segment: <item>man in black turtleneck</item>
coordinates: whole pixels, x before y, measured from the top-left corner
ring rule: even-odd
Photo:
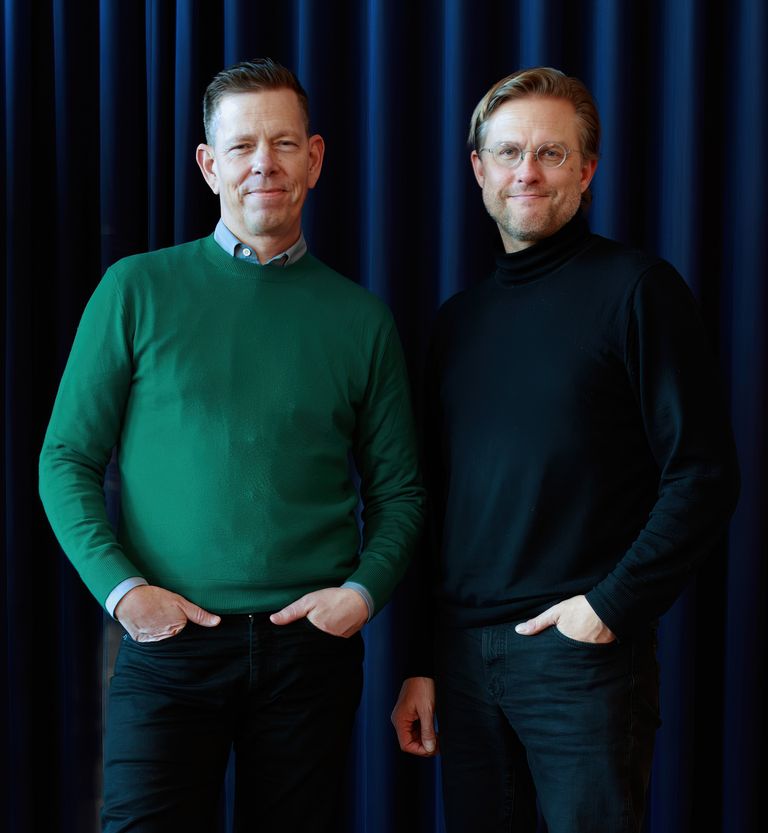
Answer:
[[[674,601],[699,560],[721,536],[738,496],[738,473],[733,442],[713,360],[694,301],[680,276],[665,262],[590,233],[583,212],[598,159],[600,118],[584,84],[547,67],[510,75],[491,88],[474,112],[470,135],[472,164],[487,210],[497,224],[505,250],[492,277],[446,302],[437,320],[428,375],[426,460],[431,488],[435,560],[426,570],[432,589],[423,602],[434,631],[434,650],[424,652],[405,682],[392,718],[403,750],[422,756],[436,752],[433,717],[437,698],[446,823],[450,833],[535,830],[537,797],[550,833],[632,833],[640,829],[658,719],[658,678],[655,654],[655,623]]]

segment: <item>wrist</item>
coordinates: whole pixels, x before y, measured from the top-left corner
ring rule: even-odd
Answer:
[[[113,619],[117,619],[117,609],[120,603],[130,591],[140,586],[148,586],[147,580],[140,576],[136,576],[125,579],[121,582],[110,592],[105,601],[104,606],[109,614]]]

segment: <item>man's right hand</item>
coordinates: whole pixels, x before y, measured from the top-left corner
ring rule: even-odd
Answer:
[[[154,585],[140,585],[132,589],[122,597],[115,608],[114,615],[135,642],[152,642],[164,640],[177,635],[186,625],[188,621],[206,627],[213,627],[219,624],[220,617],[205,610],[177,594]]]
[[[404,751],[418,756],[427,757],[435,755],[438,750],[434,721],[435,711],[435,687],[433,679],[426,677],[411,677],[403,682],[398,700],[391,715],[391,719],[396,731],[400,747]]]

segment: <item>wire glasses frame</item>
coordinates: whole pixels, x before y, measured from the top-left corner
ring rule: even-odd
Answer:
[[[576,152],[559,143],[553,142],[542,143],[536,150],[524,150],[514,143],[504,142],[499,142],[491,147],[481,147],[478,153],[486,151],[491,154],[497,163],[508,168],[516,168],[521,164],[527,154],[533,154],[535,160],[544,167],[551,168],[557,168],[563,165],[570,154]]]

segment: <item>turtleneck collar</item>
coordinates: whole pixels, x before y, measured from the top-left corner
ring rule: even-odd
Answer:
[[[554,271],[587,246],[591,236],[588,223],[583,213],[580,209],[574,217],[553,235],[521,251],[510,253],[501,253],[496,256],[497,269],[495,275],[497,282],[505,286],[511,286],[529,282]]]

